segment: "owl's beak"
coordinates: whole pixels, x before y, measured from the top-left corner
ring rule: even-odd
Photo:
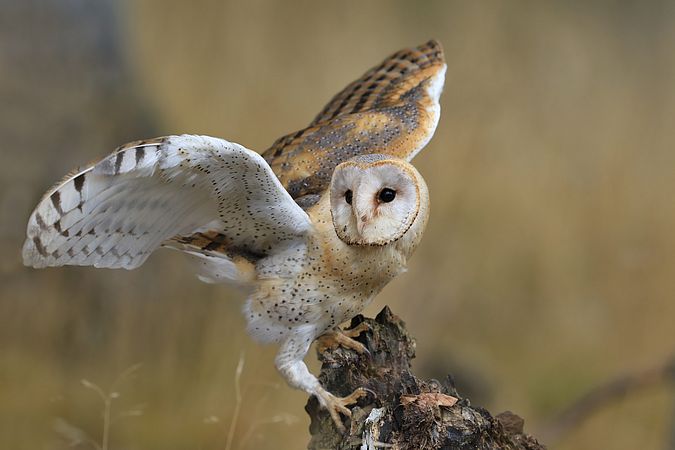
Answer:
[[[360,236],[363,236],[364,229],[367,224],[367,219],[365,220],[361,220],[362,219],[357,216],[357,229]]]
[[[364,232],[366,227],[369,223],[372,217],[371,216],[372,206],[367,198],[359,198],[358,193],[362,192],[361,185],[355,192],[357,193],[354,202],[354,208],[353,210],[355,215],[356,221],[357,230],[360,236],[364,236]]]

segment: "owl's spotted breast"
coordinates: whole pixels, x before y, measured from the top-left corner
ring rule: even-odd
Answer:
[[[433,40],[418,47],[397,52],[353,82],[331,100],[308,127],[278,139],[263,155],[292,197],[304,208],[313,205],[328,186],[334,169],[339,164],[357,155],[379,153],[409,160],[429,141],[435,130],[440,114],[439,98],[442,88],[446,65],[440,44]]]

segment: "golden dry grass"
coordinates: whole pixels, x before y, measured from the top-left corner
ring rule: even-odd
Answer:
[[[224,288],[203,285],[190,275],[182,257],[164,251],[134,273],[74,268],[33,271],[21,267],[18,256],[27,216],[44,189],[73,166],[92,159],[149,129],[158,134],[189,132],[222,136],[261,151],[281,134],[303,127],[336,91],[392,51],[436,37],[444,44],[449,66],[441,121],[434,140],[414,162],[429,183],[433,206],[431,223],[407,274],[394,281],[367,311],[372,314],[388,303],[418,339],[418,372],[438,379],[451,371],[475,401],[497,412],[508,408],[521,414],[532,432],[573,399],[610,376],[661,362],[675,350],[675,126],[675,9],[671,3],[583,2],[248,2],[140,0],[127,2],[119,14],[124,30],[118,37],[131,64],[129,88],[140,94],[152,120],[117,127],[107,121],[109,108],[124,118],[137,115],[111,96],[104,102],[66,76],[60,81],[59,57],[40,60],[40,48],[22,47],[40,73],[21,67],[0,78],[1,116],[11,147],[3,147],[0,186],[0,275],[0,448],[61,448],[66,445],[52,426],[59,417],[101,440],[100,400],[79,382],[83,377],[105,388],[127,367],[142,363],[137,376],[120,386],[119,411],[144,403],[144,414],[113,423],[110,448],[224,449],[235,405],[234,378],[240,355],[244,351],[243,398],[232,449],[302,448],[307,441],[304,395],[286,387],[273,370],[274,349],[255,345],[245,335],[239,294]],[[662,448],[672,423],[673,389],[655,388],[603,410],[557,445],[561,449]],[[111,68],[83,64],[83,76],[103,77]],[[30,95],[41,97],[36,110],[24,107]],[[53,147],[40,140],[51,134],[62,136]],[[55,117],[73,116],[67,131]]]

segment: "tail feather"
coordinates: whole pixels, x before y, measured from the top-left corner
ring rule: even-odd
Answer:
[[[255,261],[245,257],[230,250],[225,236],[215,231],[204,231],[188,236],[178,236],[164,243],[163,247],[181,251],[191,256],[192,261],[196,267],[197,277],[202,281],[208,283],[228,283],[243,287],[250,285],[254,281]]]

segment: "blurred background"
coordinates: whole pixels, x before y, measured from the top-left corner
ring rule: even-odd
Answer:
[[[27,218],[45,190],[72,168],[105,155],[119,144],[141,138],[188,132],[220,136],[261,152],[279,136],[306,126],[332,95],[392,52],[436,38],[444,45],[448,66],[441,120],[434,139],[414,161],[430,187],[433,211],[426,235],[407,272],[391,283],[365,313],[373,315],[386,304],[406,321],[419,346],[414,368],[419,376],[441,378],[452,372],[462,393],[496,413],[509,409],[525,418],[528,432],[543,434],[554,417],[583,394],[610,379],[663,364],[675,348],[675,3],[666,1],[524,2],[394,1],[344,2],[117,0],[0,0],[0,448],[17,449],[91,448],[102,444],[102,400],[89,382],[113,393],[109,449],[254,449],[305,448],[308,436],[303,393],[287,388],[272,366],[275,348],[260,346],[246,337],[241,295],[225,287],[200,284],[181,255],[162,250],[134,272],[69,267],[39,271],[24,268],[19,260]],[[673,445],[675,393],[671,385],[660,383],[614,401],[548,444],[559,449],[662,449]],[[314,373],[319,371],[313,351],[307,359]],[[238,379],[242,401],[235,400]]]

